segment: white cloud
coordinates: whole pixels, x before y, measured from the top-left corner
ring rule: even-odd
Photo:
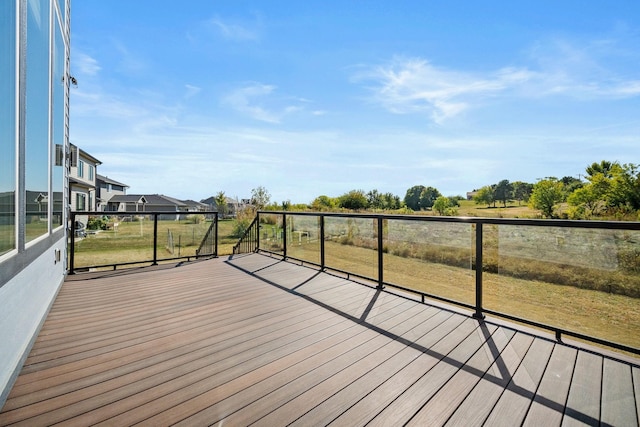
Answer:
[[[190,98],[194,96],[200,92],[202,88],[193,85],[187,84],[185,84],[186,92],[184,96],[186,98]]]
[[[268,85],[256,82],[237,89],[226,96],[223,100],[224,103],[230,106],[235,110],[256,120],[276,124],[280,123],[284,117],[291,114],[302,110],[304,108],[299,105],[282,105],[290,99],[283,100],[279,97],[274,96],[276,87],[272,85]]]
[[[532,99],[553,96],[564,96],[581,100],[613,99],[640,96],[640,77],[637,66],[640,58],[637,52],[621,47],[622,41],[613,39],[573,42],[562,39],[551,39],[537,42],[528,52],[528,64],[520,67],[506,66],[493,72],[476,72],[469,70],[458,70],[435,66],[425,58],[394,58],[389,63],[370,68],[354,78],[356,82],[372,82],[373,99],[389,111],[398,114],[418,113],[427,114],[433,122],[440,124],[486,102],[490,99],[500,97]]]
[[[259,39],[259,34],[257,30],[249,28],[248,26],[236,23],[225,22],[217,16],[207,21],[226,39],[236,41],[254,41]]]
[[[102,69],[99,65],[97,60],[88,55],[80,52],[74,54],[73,59],[73,65],[78,68],[79,73],[89,76],[93,76],[97,74]]]
[[[402,59],[397,57],[390,64],[378,67],[358,77],[358,80],[365,79],[374,80],[376,84],[373,89],[375,99],[392,112],[401,114],[405,113],[426,112],[434,122],[440,123],[463,112],[469,108],[472,100],[480,96],[493,95],[531,78],[534,74],[525,69],[505,68],[491,75],[484,76],[436,67],[426,60],[417,58]]]

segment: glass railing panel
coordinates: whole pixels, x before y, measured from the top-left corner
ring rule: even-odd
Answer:
[[[330,268],[351,273],[374,280],[378,278],[377,257],[377,224],[376,219],[351,217],[330,217],[325,217],[325,265]]]
[[[287,236],[287,256],[314,263],[319,265],[321,261],[320,246],[321,241],[320,236],[320,216],[292,215],[287,214],[288,225]]]
[[[284,241],[283,218],[282,214],[268,214],[260,213],[259,234],[259,245],[260,249],[272,252],[283,254],[284,252]]]
[[[484,243],[488,246],[484,256],[484,306],[488,309],[530,320],[554,327],[638,348],[640,347],[640,242],[640,231],[566,227],[549,227],[510,225],[499,225],[495,233],[484,233]]]
[[[384,281],[465,304],[475,304],[475,276],[472,266],[474,242],[473,225],[466,223],[429,222],[416,220],[401,220],[389,219],[386,226],[384,244]]]
[[[191,213],[189,214],[162,214],[158,215],[158,221],[157,256],[158,260],[180,257],[186,257],[195,256],[196,252],[204,238],[212,223],[213,219],[207,220],[205,214]],[[212,245],[205,245],[210,248],[209,253],[211,254]]]
[[[74,268],[79,269],[94,266],[126,263],[149,260],[153,260],[153,238],[154,228],[152,216],[136,215],[131,214],[119,215],[101,213],[93,215],[77,215],[75,219],[74,234]]]

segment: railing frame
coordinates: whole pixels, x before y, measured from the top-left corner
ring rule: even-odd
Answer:
[[[98,265],[86,266],[81,267],[82,270],[98,268],[113,268],[114,271],[120,266],[130,266],[151,263],[150,266],[156,266],[161,261],[187,260],[205,258],[214,258],[218,256],[218,212],[214,211],[190,212],[168,212],[152,211],[130,212],[124,212],[104,211],[100,212],[92,211],[70,211],[70,222],[68,226],[69,246],[68,253],[69,257],[67,274],[71,275],[75,274],[77,270],[75,266],[75,244],[76,236],[75,227],[76,217],[81,216],[153,216],[154,225],[153,226],[153,258],[150,260],[138,260],[130,262],[118,263],[111,263]],[[162,215],[195,215],[211,215],[215,224],[214,230],[215,234],[214,242],[215,240],[214,254],[193,255],[165,258],[158,258],[157,248],[158,240],[158,217]],[[205,239],[210,236],[206,234]]]
[[[285,260],[289,259],[316,266],[322,271],[330,270],[344,274],[349,278],[356,277],[377,283],[377,289],[382,289],[387,286],[421,295],[422,302],[425,302],[425,297],[464,307],[473,311],[472,317],[481,320],[488,314],[553,332],[560,343],[563,335],[569,336],[635,354],[640,354],[640,349],[571,331],[512,315],[484,308],[483,301],[483,225],[514,225],[548,227],[559,227],[596,229],[640,230],[640,222],[553,220],[506,218],[456,217],[442,217],[411,215],[393,215],[346,213],[267,211],[258,211],[250,227],[234,249],[234,253],[253,252],[264,252],[281,256]],[[475,266],[471,268],[475,269],[475,304],[469,304],[384,281],[383,220],[400,220],[434,222],[463,223],[475,225]],[[368,277],[327,266],[325,260],[325,219],[328,217],[358,218],[377,220],[377,264],[378,271],[377,278]],[[320,264],[293,257],[287,253],[287,216],[319,216]],[[260,249],[259,224],[261,215],[281,215],[283,227],[283,253]],[[241,243],[249,250],[240,252]],[[257,229],[256,234],[249,231],[253,228]],[[242,242],[247,238],[254,243]]]

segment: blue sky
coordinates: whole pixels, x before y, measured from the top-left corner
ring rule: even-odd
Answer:
[[[164,1],[85,0],[73,2],[71,68],[79,87],[71,89],[70,140],[104,162],[97,172],[130,185],[129,193],[159,193],[179,198],[199,200],[223,191],[230,197],[248,197],[252,189],[263,185],[277,202],[309,203],[319,195],[338,196],[354,189],[386,191],[402,196],[413,185],[435,186],[445,195],[456,195],[503,180],[535,182],[539,177],[583,174],[587,164],[601,160],[640,163],[640,1],[618,1],[354,1]]]

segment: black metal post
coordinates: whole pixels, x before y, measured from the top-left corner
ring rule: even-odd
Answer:
[[[282,213],[283,231],[283,255],[286,260],[287,257],[287,230],[286,213]]]
[[[476,248],[475,252],[476,258],[475,268],[476,272],[476,310],[472,317],[478,319],[484,319],[482,303],[483,301],[483,288],[482,284],[483,262],[483,224],[479,222],[476,225]]]
[[[75,248],[75,222],[76,214],[72,211],[70,220],[71,222],[71,226],[68,232],[72,235],[70,235],[69,262],[69,274],[75,274],[74,268]]]
[[[324,215],[320,215],[319,220],[320,218],[320,236],[319,234],[320,242],[320,264],[321,270],[324,270],[325,266],[325,220],[324,222],[325,217]]]
[[[260,214],[261,213],[257,212],[255,222],[256,220],[255,229],[256,227],[255,235],[256,237],[255,242],[256,240],[255,247],[255,251],[258,252],[260,248],[260,217],[259,219]]]
[[[214,217],[215,224],[214,229],[215,235],[214,240],[215,244],[214,249],[214,256],[217,257],[218,255],[218,219],[217,212],[216,215]]]
[[[154,216],[154,223],[153,250],[153,261],[152,265],[158,265],[157,262],[157,224],[158,214],[153,214]]]
[[[377,289],[384,289],[384,276],[383,253],[383,221],[382,217],[377,217],[377,224],[378,256],[378,284]]]

